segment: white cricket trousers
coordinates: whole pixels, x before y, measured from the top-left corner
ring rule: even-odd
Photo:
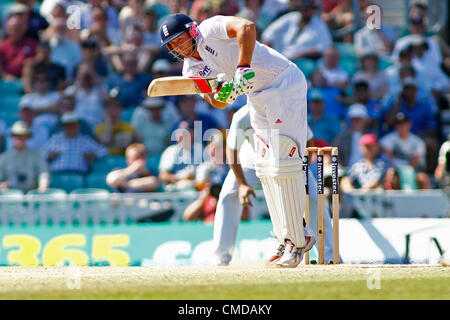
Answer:
[[[215,257],[220,260],[226,255],[232,256],[234,250],[238,228],[241,218],[243,208],[239,201],[238,194],[238,185],[234,174],[231,169],[227,175],[221,190],[216,210],[214,223],[213,250]],[[310,226],[317,234],[317,182],[310,169],[309,173],[310,217]],[[333,232],[328,203],[325,201],[324,209],[325,225],[325,261],[333,260]],[[254,169],[247,168],[243,168],[243,172],[248,185],[253,186],[259,182]],[[316,249],[318,244],[316,240]]]
[[[307,83],[303,74],[295,64],[291,64],[288,68],[277,76],[270,87],[258,92],[253,92],[248,95],[248,101],[251,124],[255,134],[259,136],[267,143],[270,136],[275,135],[286,135],[296,142],[300,157],[304,154],[306,146],[307,132]]]

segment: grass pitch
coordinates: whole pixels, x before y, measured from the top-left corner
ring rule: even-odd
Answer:
[[[151,267],[0,267],[0,299],[182,299],[197,299],[201,300],[216,299],[234,300],[245,299],[359,299],[450,299],[450,268],[438,266],[398,265],[338,265],[324,266],[316,265],[304,266],[294,269],[285,269],[269,268],[257,265],[226,267],[181,267],[173,268]]]

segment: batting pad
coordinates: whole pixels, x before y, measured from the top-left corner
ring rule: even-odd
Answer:
[[[282,236],[282,227],[281,214],[278,209],[278,204],[276,199],[274,186],[270,177],[269,154],[269,148],[260,138],[255,136],[255,151],[257,155],[259,155],[258,159],[255,159],[255,168],[257,177],[260,179],[263,190],[271,219],[273,226],[273,232],[277,240],[280,244],[284,244],[284,239]]]
[[[275,228],[275,224],[278,224],[277,229],[278,235],[283,239],[289,239],[294,243],[296,247],[302,247],[306,245],[303,224],[303,218],[306,202],[306,194],[304,182],[303,164],[296,143],[288,137],[282,135],[271,137],[268,147],[259,137],[255,137],[255,144],[257,153],[260,158],[256,163],[256,175],[260,177],[270,212],[272,206],[271,218]],[[273,204],[269,205],[270,200]]]

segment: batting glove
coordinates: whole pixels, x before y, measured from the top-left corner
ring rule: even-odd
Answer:
[[[253,87],[255,80],[255,74],[254,70],[250,67],[245,66],[247,67],[238,67],[235,73],[234,79],[233,80],[235,84],[236,84],[240,91],[240,95],[250,93]]]
[[[255,75],[255,73],[252,68],[248,67],[238,67],[238,68],[232,81],[228,81],[224,82],[220,90],[214,95],[214,99],[224,103],[230,104],[234,102],[239,95],[247,94],[252,91]]]

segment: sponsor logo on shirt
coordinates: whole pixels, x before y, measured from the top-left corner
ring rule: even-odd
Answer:
[[[211,73],[211,69],[207,66],[204,66],[202,69],[197,72],[198,75],[202,77],[206,77],[207,76]]]
[[[215,56],[217,56],[217,52],[212,48],[207,45],[206,44],[205,48],[207,51]]]

